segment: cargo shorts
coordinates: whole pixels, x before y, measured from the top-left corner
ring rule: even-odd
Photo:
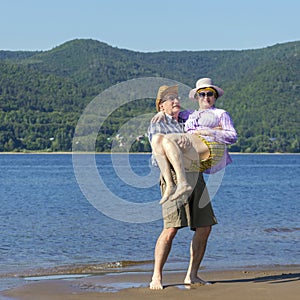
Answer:
[[[202,173],[196,172],[186,172],[187,182],[192,186],[194,186],[194,190],[192,192],[189,196],[183,196],[173,201],[168,200],[162,204],[162,212],[163,216],[164,228],[177,228],[190,227],[193,231],[198,227],[204,227],[211,226],[217,224],[217,220],[214,213],[210,200],[207,188]],[[163,193],[166,185],[164,180],[161,176],[160,185],[162,194]],[[176,177],[173,171],[173,179],[176,184]]]

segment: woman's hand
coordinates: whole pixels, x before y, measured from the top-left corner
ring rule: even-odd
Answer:
[[[224,129],[220,126],[218,126],[211,129],[215,130],[222,130]]]
[[[210,131],[206,129],[200,129],[196,131],[195,130],[194,134],[204,136],[213,136],[213,133]]]
[[[216,126],[218,127],[215,127],[211,129],[210,128],[206,129],[200,129],[194,132],[194,134],[198,135],[207,136],[213,136],[214,134],[213,135],[213,130],[223,130],[221,126]]]

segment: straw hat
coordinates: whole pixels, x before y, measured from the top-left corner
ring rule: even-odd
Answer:
[[[213,85],[212,79],[208,78],[200,78],[196,83],[196,88],[192,89],[189,93],[189,98],[193,100],[195,99],[195,95],[198,90],[204,88],[202,89],[209,87],[215,89],[217,93],[217,98],[221,97],[224,93],[224,91],[219,87],[215,85]]]
[[[161,86],[158,91],[156,101],[156,108],[159,113],[160,109],[159,106],[161,102],[161,101],[164,97],[166,94],[171,93],[177,95],[178,95],[178,86],[171,86],[163,85],[165,86]]]

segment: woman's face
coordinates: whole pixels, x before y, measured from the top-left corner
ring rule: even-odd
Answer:
[[[199,104],[200,109],[207,109],[212,107],[215,105],[216,99],[215,95],[211,90],[207,89],[208,90],[204,89],[199,92],[196,93]]]

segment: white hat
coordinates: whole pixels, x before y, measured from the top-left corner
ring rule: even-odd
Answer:
[[[217,93],[217,98],[221,97],[224,93],[224,91],[220,88],[217,86],[213,85],[212,79],[208,78],[200,78],[196,83],[196,88],[192,89],[189,93],[189,98],[193,100],[195,99],[195,95],[196,93],[199,89],[203,89],[209,87],[215,89]]]

